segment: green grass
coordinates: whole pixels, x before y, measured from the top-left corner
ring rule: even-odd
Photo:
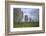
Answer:
[[[19,27],[39,27],[39,22],[14,22],[14,26],[13,24],[14,28]]]

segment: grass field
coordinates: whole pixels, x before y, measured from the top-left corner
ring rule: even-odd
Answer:
[[[21,27],[39,27],[39,22],[15,22],[14,24],[14,28]]]

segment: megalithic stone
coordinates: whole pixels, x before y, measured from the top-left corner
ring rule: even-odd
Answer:
[[[28,15],[25,15],[25,22],[28,22]]]
[[[30,17],[30,21],[31,23],[31,19]]]

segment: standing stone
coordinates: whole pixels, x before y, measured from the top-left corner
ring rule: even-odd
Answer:
[[[28,22],[28,17],[29,16],[25,15],[25,22]]]
[[[30,17],[30,21],[31,23],[31,19]]]

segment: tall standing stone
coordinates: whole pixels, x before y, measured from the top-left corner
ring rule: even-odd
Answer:
[[[28,22],[28,17],[29,16],[25,15],[25,22]]]

